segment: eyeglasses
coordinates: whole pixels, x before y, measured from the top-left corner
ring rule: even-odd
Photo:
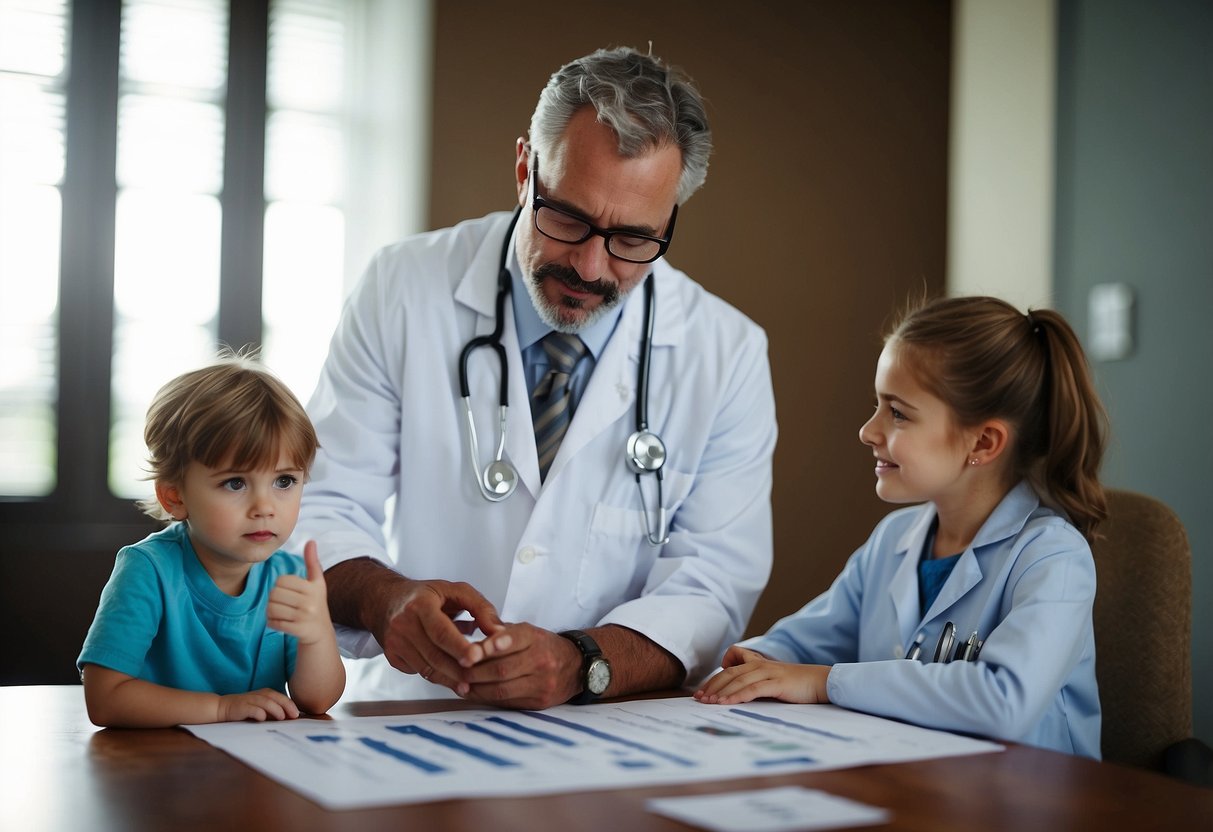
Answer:
[[[531,192],[532,210],[535,228],[546,237],[563,243],[580,244],[597,235],[604,239],[607,252],[613,257],[627,262],[640,264],[653,262],[665,253],[672,239],[678,208],[676,204],[669,219],[665,237],[657,237],[622,229],[601,229],[582,217],[550,204],[538,194],[538,154],[533,152],[534,164],[531,174]]]

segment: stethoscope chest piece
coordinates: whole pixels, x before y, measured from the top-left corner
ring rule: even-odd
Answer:
[[[626,460],[630,470],[637,474],[657,471],[662,467],[666,459],[666,449],[660,437],[648,430],[641,430],[633,433],[628,439],[626,445]]]
[[[463,398],[467,423],[468,453],[473,473],[482,496],[490,502],[499,502],[509,497],[517,487],[518,476],[515,468],[503,458],[507,420],[508,406],[500,406],[499,413],[498,442],[494,458],[482,470],[479,466],[479,449],[474,419],[471,406],[470,395]]]
[[[518,479],[517,474],[512,465],[499,459],[491,462],[484,470],[482,479],[486,495],[493,494],[491,501],[504,500],[512,494],[517,486]]]
[[[519,207],[513,215],[503,241],[499,269],[494,328],[491,333],[475,337],[462,348],[459,360],[459,387],[464,406],[467,432],[467,454],[477,487],[484,499],[493,502],[503,501],[515,492],[520,478],[516,468],[504,458],[508,405],[508,364],[501,340],[505,316],[505,304],[511,292],[511,277],[506,265],[509,241],[521,212]],[[649,376],[655,312],[654,279],[651,271],[644,281],[645,308],[638,374],[636,408],[636,431],[627,439],[625,456],[628,468],[635,476],[642,507],[646,504],[641,474],[656,474],[656,528],[651,525],[648,509],[644,511],[645,534],[651,545],[660,546],[669,541],[669,527],[663,500],[663,468],[667,455],[667,449],[660,437],[647,428]],[[468,372],[469,355],[478,347],[491,347],[497,357],[500,368],[497,444],[493,459],[481,469],[480,451],[472,408]]]

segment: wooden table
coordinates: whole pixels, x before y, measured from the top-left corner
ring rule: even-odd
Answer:
[[[922,762],[696,784],[588,792],[513,799],[451,800],[427,804],[341,812],[327,811],[181,729],[99,730],[88,722],[80,686],[0,687],[0,830],[39,832],[43,830],[158,830],[215,832],[341,830],[532,832],[546,830],[687,831],[689,827],[645,811],[646,798],[800,784],[891,810],[892,820],[884,829],[1043,832],[1054,830],[1213,830],[1213,792],[1156,774],[1021,746],[1010,746],[1005,752]],[[365,703],[338,707],[333,716],[417,713],[461,707],[458,699],[435,702]]]

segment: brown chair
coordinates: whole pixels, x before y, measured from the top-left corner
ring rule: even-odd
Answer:
[[[1096,643],[1096,669],[1102,707],[1102,753],[1105,760],[1166,772],[1197,782],[1207,781],[1209,748],[1192,738],[1191,629],[1191,553],[1184,528],[1173,510],[1154,498],[1127,491],[1107,489],[1108,516],[1092,549],[1098,575],[1093,617]],[[1180,758],[1185,771],[1173,770]]]

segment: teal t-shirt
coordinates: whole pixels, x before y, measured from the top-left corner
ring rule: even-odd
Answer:
[[[136,544],[121,549],[77,662],[78,669],[89,662],[174,689],[230,694],[270,687],[282,692],[295,667],[297,639],[267,627],[266,610],[269,594],[282,574],[307,575],[302,558],[281,551],[251,567],[243,593],[237,597],[228,596],[217,587],[195,555],[185,523],[175,523]]]

